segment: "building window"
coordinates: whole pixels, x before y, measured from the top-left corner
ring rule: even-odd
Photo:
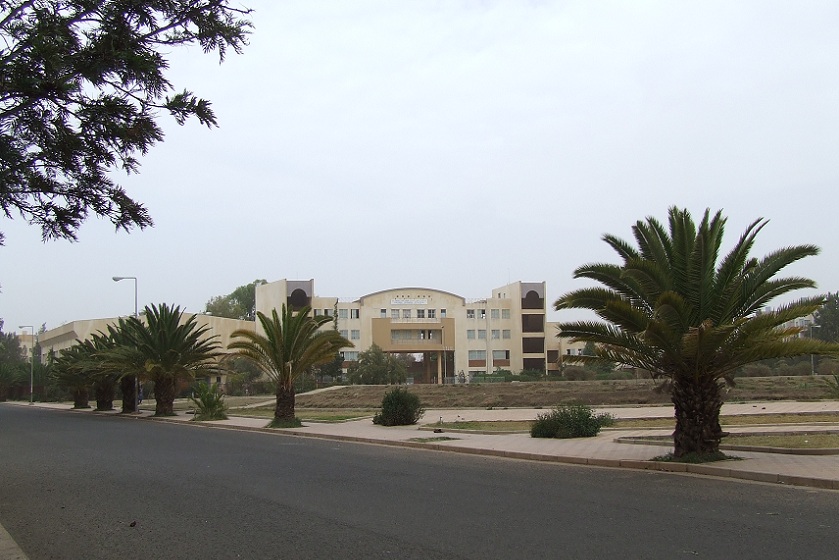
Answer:
[[[339,330],[339,335],[344,338],[346,339],[348,336],[348,331],[346,330]]]
[[[446,318],[446,309],[444,308],[440,310],[440,317],[442,318]]]
[[[487,333],[486,330],[483,329],[479,329],[478,332],[478,339],[482,340],[486,340]]]
[[[347,319],[348,315],[348,310],[346,309],[339,309],[338,311],[338,315],[339,319]]]
[[[351,330],[351,340],[359,340],[360,338],[360,330],[353,329],[355,330]]]
[[[410,319],[411,317],[411,310],[409,309],[403,309],[402,315],[403,319]]]
[[[473,309],[467,309],[466,314],[467,319],[474,319],[475,317],[475,310]]]
[[[360,354],[356,351],[346,351],[341,353],[344,361],[357,361],[358,359],[358,354]]]
[[[491,309],[491,319],[497,320],[500,316],[500,310],[498,309]]]
[[[511,330],[509,329],[506,329],[502,330],[502,338],[505,339],[510,339],[511,337]]]
[[[468,350],[468,358],[470,361],[475,360],[486,360],[486,350]]]
[[[323,315],[326,316],[331,316],[332,314],[332,310],[330,309],[324,309],[323,311]]]
[[[493,340],[497,340],[500,339],[500,330],[494,329],[492,330],[491,331],[491,337]]]
[[[486,317],[486,309],[479,309],[479,319],[485,319]]]
[[[472,340],[476,339],[475,338],[475,334],[476,334],[474,329],[470,329],[468,330],[467,331],[467,339]]]
[[[399,309],[391,309],[391,318],[392,320],[396,320],[399,319],[400,316]]]
[[[429,319],[435,319],[436,317],[436,310],[434,309],[428,309],[428,313],[427,314]]]
[[[387,318],[387,309],[380,309],[380,318]]]
[[[358,309],[351,309],[350,312],[350,318],[353,319],[358,319],[360,315],[360,310]]]
[[[492,353],[493,360],[509,360],[509,350],[493,350]]]
[[[417,318],[420,319],[425,319],[425,310],[423,309],[418,309],[417,312]]]
[[[510,319],[510,310],[508,309],[502,309],[501,312],[501,318],[504,319]]]

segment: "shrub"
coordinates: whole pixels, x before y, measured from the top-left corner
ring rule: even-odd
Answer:
[[[226,410],[227,408],[224,402],[223,395],[218,384],[214,384],[211,386],[204,382],[198,382],[194,387],[194,392],[189,398],[194,405],[195,409],[195,413],[194,420],[200,421],[217,420],[223,420],[227,419]]]
[[[287,419],[281,419],[275,418],[269,423],[267,427],[272,428],[284,429],[289,428],[298,428],[303,426],[302,421],[297,417]]]
[[[595,376],[595,372],[585,368],[577,366],[566,366],[563,371],[563,374],[566,380],[571,381],[579,381],[592,380]]]
[[[396,388],[386,394],[383,398],[381,412],[376,414],[373,419],[374,424],[386,426],[396,426],[416,424],[423,414],[424,410],[421,405],[419,397],[406,389]]]
[[[829,396],[835,398],[839,398],[839,374],[834,373],[826,380],[828,391]]]
[[[538,438],[563,438],[592,437],[597,435],[602,427],[607,427],[614,424],[614,417],[607,413],[595,415],[590,406],[582,405],[562,405],[547,413],[540,413],[531,427],[531,437]]]

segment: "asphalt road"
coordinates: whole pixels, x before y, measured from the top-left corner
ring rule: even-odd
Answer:
[[[758,559],[786,558],[835,559],[839,548],[839,493],[642,471],[586,468],[204,428],[124,418],[0,405],[0,521],[31,560],[52,558],[81,559],[355,559],[397,558],[404,559],[681,558]]]

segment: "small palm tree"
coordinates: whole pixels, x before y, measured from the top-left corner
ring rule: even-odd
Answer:
[[[199,326],[194,314],[185,318],[180,307],[163,304],[145,307],[145,322],[133,317],[122,322],[120,336],[114,349],[108,351],[108,367],[120,368],[126,375],[137,375],[153,382],[156,403],[155,416],[173,416],[177,380],[192,380],[197,376],[211,375],[219,370],[218,361],[221,355],[218,349],[220,345],[215,336],[208,336],[209,326]]]
[[[839,346],[796,336],[802,329],[783,326],[794,319],[813,313],[824,303],[824,297],[804,298],[771,310],[766,307],[770,300],[798,289],[815,287],[814,281],[801,277],[775,278],[780,271],[792,263],[819,252],[812,244],[779,249],[760,259],[749,257],[756,236],[767,222],[759,218],[748,227],[732,250],[719,262],[725,219],[718,211],[713,217],[707,210],[698,229],[688,211],[670,208],[668,230],[652,217],[636,223],[632,230],[638,247],[609,234],[603,238],[623,260],[623,264],[587,264],[575,270],[575,277],[591,279],[603,285],[573,291],[557,299],[555,309],[579,308],[592,310],[603,320],[560,323],[560,336],[594,344],[594,356],[565,357],[576,362],[606,361],[648,370],[654,377],[668,381],[675,409],[674,456],[717,453],[723,433],[719,424],[723,381],[731,382],[738,367],[763,359],[838,352]]]
[[[78,339],[73,346],[61,350],[54,362],[50,374],[60,387],[70,392],[74,400],[73,409],[89,408],[89,391],[93,382],[89,374],[91,370],[91,356],[88,345]]]
[[[310,316],[311,309],[305,306],[296,313],[284,304],[280,315],[275,308],[270,317],[258,311],[257,318],[264,334],[260,334],[246,330],[238,330],[233,333],[229,348],[258,367],[262,373],[274,382],[276,390],[275,422],[293,421],[295,415],[295,397],[294,382],[311,367],[331,361],[339,349],[354,346],[334,329],[319,330],[321,326],[333,320],[327,316]]]

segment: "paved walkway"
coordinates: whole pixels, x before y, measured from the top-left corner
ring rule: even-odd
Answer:
[[[598,437],[562,440],[531,438],[528,433],[492,434],[449,431],[440,434],[432,432],[434,422],[498,420],[532,420],[545,409],[512,408],[508,409],[434,409],[426,411],[420,426],[384,427],[373,425],[370,418],[340,423],[305,422],[302,428],[283,430],[266,429],[266,418],[233,417],[224,421],[190,423],[194,427],[240,430],[408,447],[601,467],[644,469],[740,479],[779,484],[839,490],[839,454],[817,455],[739,451],[732,453],[743,459],[698,465],[650,461],[652,457],[663,455],[672,449],[671,444],[630,444],[617,442],[617,438],[670,434],[673,429],[603,430]],[[725,403],[722,415],[730,415],[820,412],[839,412],[839,401],[801,402]],[[620,407],[597,408],[597,412],[607,412],[618,418],[665,418],[674,416],[672,408],[667,406],[624,406]],[[762,431],[806,431],[837,430],[836,424],[813,423],[779,426],[742,427],[730,428],[730,432]],[[26,558],[0,525],[0,558]],[[181,414],[175,417],[153,420],[187,424],[192,415]],[[136,419],[152,420],[151,411],[144,410],[138,415],[119,415],[127,420]],[[34,403],[39,407],[70,411],[68,404]],[[116,412],[99,413],[86,410],[74,413],[116,415]],[[25,403],[5,403],[9,405],[29,406]]]

